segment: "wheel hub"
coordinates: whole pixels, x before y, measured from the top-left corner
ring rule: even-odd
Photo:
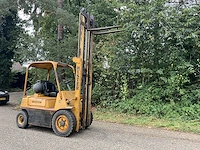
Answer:
[[[65,132],[68,128],[69,127],[68,124],[68,119],[65,117],[67,116],[61,115],[57,118],[57,121],[56,119],[57,125],[56,126],[58,131],[61,132]]]
[[[20,116],[18,117],[18,121],[21,125],[24,121],[24,120],[23,116]]]
[[[61,121],[60,122],[60,126],[63,126],[61,127],[65,126],[65,121],[63,120]]]

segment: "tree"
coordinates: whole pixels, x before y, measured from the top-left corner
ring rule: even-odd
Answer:
[[[52,1],[54,0],[48,1],[45,0],[41,1],[26,1],[20,0],[19,3],[21,7],[19,8],[24,9],[24,13],[30,15],[30,19],[33,23],[34,28],[35,32],[28,39],[25,39],[27,35],[23,39],[24,35],[22,34],[21,38],[26,44],[19,44],[21,51],[17,54],[24,57],[23,58],[27,58],[26,54],[27,48],[31,59],[31,53],[34,54],[36,49],[40,54],[34,60],[49,60],[60,61],[68,63],[72,62],[71,58],[75,55],[77,47],[77,29],[78,31],[77,22],[77,18],[66,10],[66,7],[60,8],[59,9],[57,1]],[[58,25],[62,26],[62,40],[57,41],[58,33]],[[27,59],[22,60],[24,61],[24,63]],[[26,43],[31,43],[29,45]]]
[[[8,0],[1,0],[0,3],[0,23],[2,23],[4,17],[9,14],[13,14],[9,11],[12,10],[16,10],[17,2],[18,1]]]
[[[2,20],[0,28],[0,47],[1,45],[0,52],[0,65],[2,66],[0,70],[0,88],[8,88],[12,79],[11,73],[12,61],[14,53],[14,49],[16,48],[17,38],[18,40],[19,27],[17,27],[17,22],[18,22],[16,9],[10,9],[8,15],[4,14],[2,18],[1,18]]]

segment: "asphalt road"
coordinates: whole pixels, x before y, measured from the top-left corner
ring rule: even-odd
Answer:
[[[37,127],[32,126],[26,129],[20,129],[16,126],[15,119],[18,112],[15,107],[19,100],[22,94],[20,93],[11,93],[11,99],[9,103],[4,106],[0,106],[0,149],[3,150],[200,150],[200,135],[187,133],[175,132],[165,130],[130,126],[119,124],[103,122],[95,121],[93,123],[87,130],[82,130],[78,133],[74,133],[69,137],[59,137],[55,135],[52,129]]]

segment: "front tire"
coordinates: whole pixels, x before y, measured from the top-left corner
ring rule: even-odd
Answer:
[[[61,110],[57,111],[53,116],[52,121],[52,128],[55,134],[59,136],[66,137],[70,135],[73,131],[75,124],[73,116],[73,113],[71,111],[67,110]]]
[[[28,115],[26,111],[23,110],[19,112],[16,118],[16,122],[18,127],[21,128],[25,129],[26,128],[28,127]]]
[[[91,117],[90,115],[90,121],[88,125],[87,124],[86,129],[92,124],[93,120],[93,114],[94,113],[90,112]]]

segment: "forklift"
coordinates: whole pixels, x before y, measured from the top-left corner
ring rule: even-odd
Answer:
[[[118,26],[105,27],[101,28],[95,28],[94,25],[95,24],[94,17],[83,8],[79,14],[78,48],[77,56],[73,58],[73,62],[74,62],[76,66],[75,68],[71,65],[59,62],[51,61],[39,61],[30,63],[27,68],[26,71],[23,96],[20,107],[20,111],[16,117],[16,123],[19,128],[25,129],[30,125],[44,127],[48,128],[52,128],[55,134],[59,136],[66,137],[70,136],[74,132],[79,132],[80,129],[87,129],[92,123],[93,119],[93,115],[91,109],[92,78],[92,51],[93,35],[105,34],[119,31],[120,30],[104,31],[113,28],[118,28]],[[32,88],[33,92],[30,94],[28,94],[28,87],[30,72],[35,69],[39,69],[38,73],[46,77],[44,79],[40,79],[34,84]],[[70,78],[74,78],[73,86],[71,89],[68,79]]]

